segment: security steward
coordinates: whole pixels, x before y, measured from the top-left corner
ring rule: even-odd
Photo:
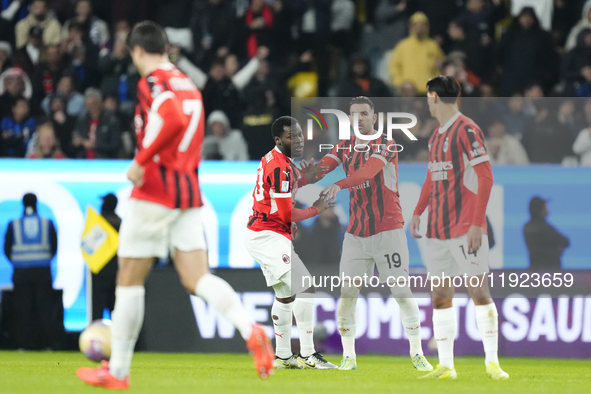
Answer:
[[[55,323],[55,296],[52,286],[52,278],[50,264],[57,251],[57,235],[53,222],[37,214],[37,198],[35,194],[28,193],[23,196],[24,214],[20,217],[9,223],[5,237],[4,251],[8,259],[13,264],[13,285],[16,340],[18,348],[28,350],[33,350],[41,348],[55,348],[59,346],[59,340],[56,328],[60,325]],[[37,342],[37,337],[41,342]]]

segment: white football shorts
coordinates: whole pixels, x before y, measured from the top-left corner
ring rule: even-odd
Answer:
[[[202,219],[202,208],[192,208],[184,210],[169,208],[163,205],[147,201],[135,199],[130,199],[127,213],[120,226],[118,256],[132,258],[147,258],[151,257],[166,258],[170,252],[173,257],[176,249],[186,252],[198,250],[207,250]]]
[[[467,233],[452,239],[442,240],[434,238],[427,238],[427,252],[426,267],[430,276],[435,276],[442,277],[442,275],[451,277],[456,276],[478,276],[489,272],[488,260],[489,250],[488,236],[483,234],[480,248],[474,253],[469,253],[467,242]]]
[[[254,231],[247,229],[245,235],[245,244],[247,249],[250,254],[260,265],[266,280],[267,286],[274,287],[277,297],[282,298],[287,298],[295,295],[307,289],[312,279],[308,271],[294,249],[291,240],[282,235],[270,230]]]
[[[405,233],[403,229],[397,229],[386,231],[367,237],[361,237],[348,233],[345,234],[339,272],[340,276],[350,277],[353,282],[355,276],[363,278],[365,274],[369,278],[374,276],[375,267],[377,267],[379,274],[379,283],[387,283],[392,284],[396,283],[398,277],[403,277],[408,278],[409,272],[409,254],[407,241]],[[396,278],[388,280],[389,277]]]

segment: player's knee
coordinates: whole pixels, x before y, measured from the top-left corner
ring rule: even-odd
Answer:
[[[450,308],[453,306],[452,302],[452,298],[433,298],[433,305],[434,309],[445,309]]]

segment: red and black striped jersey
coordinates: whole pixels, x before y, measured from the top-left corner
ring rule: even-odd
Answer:
[[[478,189],[478,178],[473,166],[489,160],[484,144],[484,136],[482,131],[473,120],[458,112],[444,125],[435,130],[429,141],[429,163],[428,168],[431,180],[427,236],[428,238],[451,239],[467,233],[471,225],[476,205],[476,197]]]
[[[398,194],[398,157],[395,142],[384,135],[377,140],[361,143],[354,134],[349,140],[341,140],[327,156],[337,161],[338,165],[342,163],[346,175],[349,176],[361,168],[372,157],[380,158],[386,165],[371,179],[360,185],[349,188],[350,195],[349,212],[350,217],[347,232],[360,237],[367,237],[386,231],[403,228],[404,222]]]
[[[257,182],[253,194],[253,212],[249,219],[247,227],[254,231],[260,231],[269,230],[291,238],[291,221],[287,222],[281,218],[279,214],[276,199],[281,198],[288,198],[291,207],[292,196],[297,192],[297,169],[290,158],[282,153],[276,146],[262,158],[257,171]]]
[[[190,79],[170,63],[163,63],[147,77],[142,77],[138,84],[138,103],[136,107],[135,122],[138,151],[135,160],[145,167],[144,184],[140,187],[134,187],[131,197],[164,205],[170,208],[186,209],[203,205],[198,179],[198,173],[205,127],[202,97],[201,93]]]

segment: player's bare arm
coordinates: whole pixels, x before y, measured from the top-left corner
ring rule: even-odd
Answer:
[[[413,215],[411,221],[409,225],[409,229],[411,234],[413,238],[419,239],[423,236],[418,233],[420,225],[420,216],[418,215]]]

